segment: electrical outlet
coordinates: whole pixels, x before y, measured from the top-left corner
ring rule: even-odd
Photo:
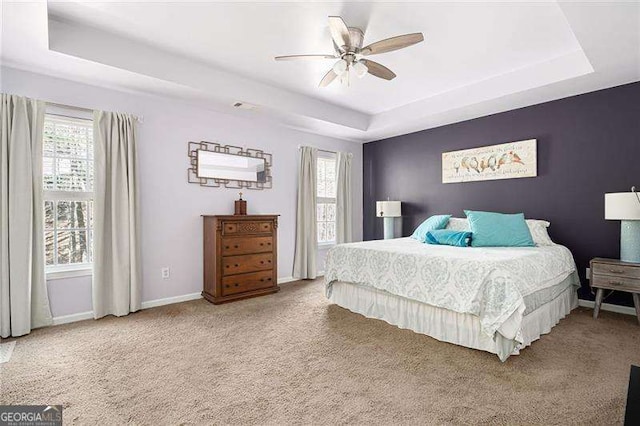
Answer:
[[[164,267],[160,269],[162,270],[161,271],[162,279],[167,280],[170,278],[170,268],[168,267]]]
[[[590,269],[588,266],[586,269],[586,277],[588,281],[590,278]]]

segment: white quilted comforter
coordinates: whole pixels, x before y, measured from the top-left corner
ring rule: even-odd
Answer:
[[[331,294],[332,282],[339,281],[361,284],[438,307],[478,316],[484,332],[491,336],[515,313],[520,320],[525,309],[524,297],[534,292],[557,284],[571,275],[575,275],[575,263],[571,253],[566,247],[559,245],[525,248],[464,248],[423,244],[410,238],[344,244],[333,247],[328,253],[325,271],[325,280],[327,296]]]

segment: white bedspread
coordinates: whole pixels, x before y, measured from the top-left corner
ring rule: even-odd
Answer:
[[[515,334],[525,308],[524,297],[534,292],[557,284],[571,275],[576,275],[575,263],[572,255],[566,247],[558,245],[541,247],[521,248],[464,248],[423,244],[410,238],[400,238],[338,245],[332,248],[327,255],[325,278],[327,296],[331,295],[332,282],[339,281],[361,284],[414,300],[454,311],[478,316],[484,333],[492,337],[506,320],[515,321]],[[518,340],[519,336],[505,336]]]

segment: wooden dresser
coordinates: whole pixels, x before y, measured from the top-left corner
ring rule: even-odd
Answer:
[[[204,224],[204,274],[203,297],[212,303],[217,304],[273,293],[279,291],[277,283],[277,235],[278,215],[203,216]]]
[[[604,289],[620,291],[632,292],[638,322],[640,325],[640,264],[624,262],[615,259],[595,258],[590,261],[590,284],[593,289],[597,289],[593,315],[594,319],[597,318],[602,302],[604,294]]]

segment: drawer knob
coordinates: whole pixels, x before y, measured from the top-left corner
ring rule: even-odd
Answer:
[[[271,263],[271,260],[268,260],[268,263]]]
[[[267,243],[267,245],[271,245],[271,243]]]
[[[271,281],[272,279],[273,278],[268,278],[267,281]]]
[[[226,286],[225,284],[225,288],[229,288],[229,287],[228,283]]]
[[[235,287],[238,287],[240,285],[237,283],[235,283]]]
[[[234,248],[236,248],[236,249],[240,247],[237,245],[235,245]]]
[[[262,282],[263,282],[266,280],[263,278],[259,280]]]
[[[226,265],[226,268],[229,268],[230,266],[231,265]]]
[[[238,264],[233,265],[236,267],[237,267],[240,265]]]
[[[260,261],[261,264],[264,264],[264,261]]]
[[[264,243],[260,243],[260,246],[264,246]]]
[[[225,249],[229,249],[230,247],[229,246],[225,246]]]

